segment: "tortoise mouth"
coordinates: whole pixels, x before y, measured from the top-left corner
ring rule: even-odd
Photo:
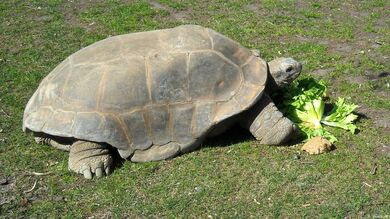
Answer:
[[[288,75],[286,79],[287,83],[289,83],[295,80],[300,74],[300,73],[298,70],[296,73]]]
[[[296,72],[296,73],[288,75],[282,80],[279,83],[279,87],[283,88],[284,87],[288,86],[289,85],[299,76],[300,72]]]
[[[290,83],[294,80],[300,75],[302,68],[302,67],[301,63],[297,62],[296,61],[295,66],[289,66],[286,70],[287,75],[286,79],[287,83]]]

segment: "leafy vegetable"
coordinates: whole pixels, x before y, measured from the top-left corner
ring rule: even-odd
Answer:
[[[354,104],[346,104],[344,98],[339,98],[331,112],[321,121],[323,124],[331,126],[338,127],[348,130],[353,134],[354,134],[356,129],[357,129],[356,125],[352,124],[352,122],[356,120],[358,116],[352,113],[358,106]]]
[[[319,136],[326,138],[333,143],[338,139],[323,127],[323,125],[331,126],[345,129],[354,134],[357,127],[352,123],[357,119],[357,115],[352,113],[358,106],[354,104],[346,104],[344,98],[339,98],[333,106],[333,108],[329,113],[325,113],[325,102],[327,90],[324,81],[316,81],[312,78],[306,78],[297,81],[283,91],[283,101],[280,107],[291,120],[296,123],[307,139]]]
[[[312,127],[316,129],[321,128],[321,122],[324,110],[325,103],[321,100],[323,99],[314,99],[314,100],[306,102],[304,106],[304,110],[296,109],[297,110],[290,112],[292,113],[298,118],[300,122],[306,123],[306,126]]]

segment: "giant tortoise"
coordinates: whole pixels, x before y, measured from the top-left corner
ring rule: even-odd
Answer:
[[[269,94],[295,79],[301,71],[301,64],[291,58],[279,58],[267,63],[254,52],[240,45],[236,42],[210,29],[194,25],[184,25],[176,28],[128,34],[111,37],[95,43],[69,56],[44,78],[26,106],[23,121],[23,131],[33,132],[37,142],[47,144],[60,149],[69,151],[69,170],[83,174],[85,178],[100,177],[110,173],[113,163],[112,150],[116,149],[121,157],[136,162],[143,162],[167,159],[197,149],[206,137],[220,134],[235,123],[247,128],[260,143],[270,145],[278,145],[284,143],[296,134],[297,127],[279,111],[271,100]]]

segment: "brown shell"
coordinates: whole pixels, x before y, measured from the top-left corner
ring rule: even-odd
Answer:
[[[177,142],[183,145],[188,144],[203,136],[217,123],[243,111],[253,105],[263,93],[267,77],[267,65],[265,61],[252,55],[250,51],[232,40],[212,30],[194,25],[184,25],[176,28],[129,34],[111,37],[93,44],[71,55],[54,69],[41,83],[29,101],[24,112],[23,129],[35,132],[42,132],[53,135],[107,143],[119,149],[123,157],[129,156],[136,150],[145,150],[154,145],[163,145],[169,142]]]

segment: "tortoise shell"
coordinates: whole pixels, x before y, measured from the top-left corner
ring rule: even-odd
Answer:
[[[122,157],[126,158],[138,150],[146,150],[153,146],[162,146],[170,142],[176,142],[184,147],[202,137],[216,124],[247,109],[262,96],[267,78],[267,65],[265,61],[253,55],[251,51],[243,47],[236,42],[210,29],[193,25],[183,25],[175,28],[115,36],[95,43],[71,55],[54,69],[41,83],[29,101],[24,112],[23,131],[41,132],[56,136],[68,137],[97,142],[105,142],[118,149]]]

